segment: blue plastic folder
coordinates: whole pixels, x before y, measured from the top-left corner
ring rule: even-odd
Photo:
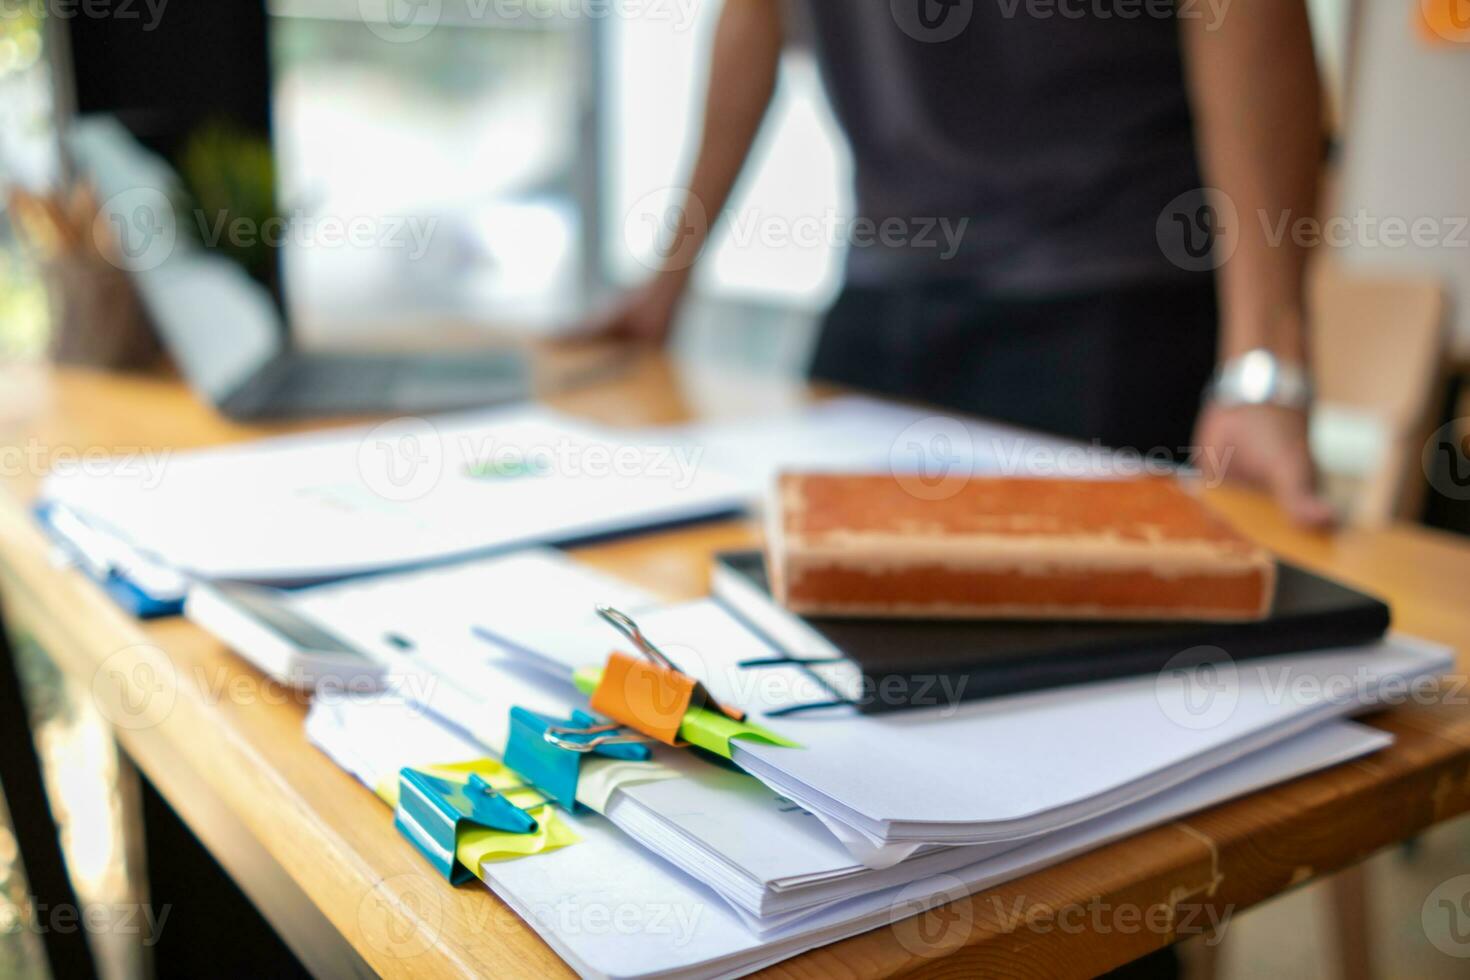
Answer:
[[[150,591],[134,580],[120,563],[105,555],[91,553],[62,526],[65,522],[57,520],[57,506],[49,503],[35,505],[33,512],[43,531],[69,555],[80,569],[98,584],[109,597],[127,612],[139,618],[148,619],[179,615],[183,611],[187,590],[183,584],[176,590]],[[138,555],[135,560],[141,563],[147,560]]]

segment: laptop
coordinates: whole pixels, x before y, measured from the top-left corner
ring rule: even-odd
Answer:
[[[525,357],[515,351],[445,351],[393,354],[308,352],[295,349],[269,292],[225,258],[197,252],[133,278],[160,339],[192,388],[228,416],[239,419],[349,415],[388,412],[413,414],[473,408],[529,397],[532,377]]]
[[[517,348],[435,349],[386,354],[358,352],[353,337],[368,329],[379,335],[418,336],[425,322],[494,326],[525,320],[503,289],[544,265],[542,253],[517,239],[519,266],[495,265],[475,235],[488,227],[508,235],[520,228],[512,220],[488,221],[483,202],[562,201],[560,183],[492,185],[483,168],[463,167],[464,144],[480,130],[464,122],[489,94],[514,107],[521,76],[490,67],[449,106],[433,66],[445,58],[462,67],[481,65],[525,38],[480,27],[447,24],[417,44],[407,46],[350,10],[315,0],[181,10],[144,38],[109,22],[73,23],[81,117],[69,130],[66,144],[77,170],[97,187],[106,223],[121,239],[118,250],[164,346],[194,391],[234,418],[423,413],[480,407],[527,397],[533,392],[527,358]],[[277,215],[287,221],[284,244],[271,250],[269,275],[255,262],[248,272],[238,249],[204,247],[226,200],[179,198],[180,185],[201,186],[199,150],[211,132],[251,138],[269,149]],[[397,239],[364,247],[314,239],[313,220],[370,221],[379,233],[404,213],[438,222],[409,263]],[[204,187],[255,172],[229,168],[205,154]],[[431,94],[385,101],[376,93],[413,83]],[[575,293],[557,279],[541,290],[557,297]],[[240,215],[252,219],[247,193]],[[518,213],[510,205],[489,217]],[[322,123],[342,116],[353,125]],[[412,129],[421,118],[436,126]]]

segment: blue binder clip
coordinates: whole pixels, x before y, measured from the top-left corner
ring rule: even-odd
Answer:
[[[498,790],[477,774],[471,774],[468,783],[463,784],[436,777],[408,768],[400,770],[400,790],[394,825],[455,886],[473,878],[473,872],[459,863],[456,857],[458,832],[467,824],[517,834],[533,833],[539,824],[527,811],[513,804]]]
[[[564,722],[514,706],[510,712],[510,732],[503,762],[548,798],[573,813],[577,810],[576,795],[581,763],[589,754],[631,761],[648,761],[652,756],[645,736],[629,732],[620,725],[603,723],[583,711],[574,711],[570,722]]]

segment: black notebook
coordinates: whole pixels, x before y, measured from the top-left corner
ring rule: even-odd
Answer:
[[[717,559],[713,582],[714,595],[731,612],[784,653],[805,659],[842,657],[860,668],[865,690],[886,694],[858,699],[860,709],[872,712],[933,705],[933,691],[951,692],[953,700],[968,700],[1157,672],[1187,650],[1192,663],[1223,659],[1207,650],[1214,647],[1237,660],[1365,644],[1381,639],[1390,626],[1390,609],[1383,601],[1285,563],[1280,564],[1272,614],[1263,621],[1244,623],[1049,622],[801,618],[779,606],[770,595],[763,554],[755,551],[722,554]]]

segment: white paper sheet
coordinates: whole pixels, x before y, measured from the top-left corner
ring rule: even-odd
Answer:
[[[198,576],[263,581],[305,581],[441,561],[458,556],[538,542],[558,542],[704,516],[740,508],[745,496],[737,481],[685,454],[681,447],[585,425],[540,408],[518,408],[433,419],[400,419],[374,428],[353,428],[171,455],[161,467],[119,465],[104,472],[77,470],[52,476],[43,486],[43,498],[65,504],[89,522],[170,566]]]

